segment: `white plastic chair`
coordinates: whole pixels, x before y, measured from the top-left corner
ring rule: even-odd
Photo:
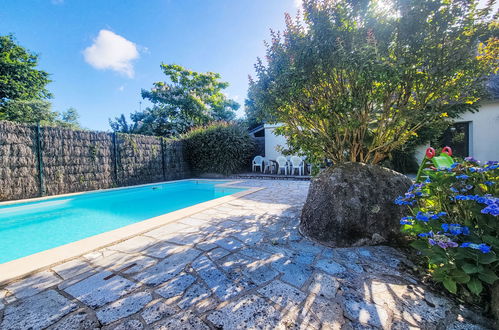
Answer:
[[[303,161],[300,157],[296,156],[292,156],[290,159],[291,169],[291,174],[294,175],[296,169],[298,169],[298,172],[300,176],[303,175]]]
[[[277,166],[277,174],[280,174],[282,168],[283,170],[284,168],[285,175],[289,174],[288,173],[288,164],[287,160],[284,156],[280,156],[276,158]]]
[[[274,167],[272,161],[264,157],[264,168],[263,173],[272,173]]]
[[[257,167],[259,167],[261,172],[263,173],[264,169],[264,157],[260,156],[255,156],[252,162],[252,171],[255,172]]]

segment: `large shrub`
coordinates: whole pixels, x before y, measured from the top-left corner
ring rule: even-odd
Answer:
[[[260,117],[268,123],[283,123],[275,131],[285,136],[291,153],[304,153],[313,164],[328,159],[335,163],[352,162],[379,164],[426,127],[444,121],[446,116],[454,118],[464,111],[476,109],[485,91],[484,87],[487,76],[497,71],[498,29],[491,2],[482,10],[477,10],[478,0],[396,0],[390,1],[368,0],[303,0],[303,17],[295,20],[286,15],[286,29],[280,33],[273,33],[264,58],[256,63],[256,78],[250,81],[246,109],[250,118]]]
[[[198,174],[207,173],[231,174],[241,170],[248,166],[254,151],[254,143],[252,139],[245,128],[233,123],[216,122],[209,125],[195,128],[184,135],[188,160],[193,171]]]
[[[400,196],[396,201],[397,204],[409,206],[410,214],[401,219],[402,231],[415,238],[411,245],[427,260],[427,271],[436,282],[441,282],[448,291],[472,298],[469,292],[477,296],[499,279],[499,182],[499,162],[481,163],[468,157],[464,161],[453,164],[450,168],[440,169],[433,168],[427,171],[428,177],[424,182],[414,184],[404,196]]]

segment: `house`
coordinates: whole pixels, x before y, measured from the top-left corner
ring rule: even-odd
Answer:
[[[448,145],[454,150],[454,154],[461,157],[471,156],[482,161],[495,160],[499,160],[499,98],[483,102],[480,107],[478,112],[473,113],[469,112],[465,113],[458,119],[454,123],[445,133],[441,142],[442,146]],[[259,154],[270,159],[275,159],[282,154],[281,149],[287,146],[286,137],[275,134],[275,129],[283,124],[262,124],[249,132],[254,137],[257,142]],[[418,162],[423,159],[427,145],[418,148],[415,155]]]
[[[284,154],[282,154],[281,150],[287,148],[287,142],[285,137],[275,133],[276,128],[284,124],[263,124],[253,129],[249,132],[251,136],[255,139],[257,146],[257,153],[269,159],[275,159]]]

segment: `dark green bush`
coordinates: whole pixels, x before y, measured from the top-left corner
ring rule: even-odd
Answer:
[[[254,151],[254,143],[252,139],[245,128],[237,124],[220,122],[216,122],[205,126],[194,128],[183,136],[185,141],[187,158],[193,172],[197,174],[210,173],[215,173],[227,175],[237,172],[249,167],[250,161]]]

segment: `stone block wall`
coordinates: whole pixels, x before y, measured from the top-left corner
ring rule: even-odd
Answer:
[[[29,198],[39,196],[39,177],[36,141],[36,127],[21,125],[4,121],[0,121],[0,200],[17,199]]]
[[[112,137],[109,133],[86,131],[80,131],[50,127],[45,127],[41,129],[43,174],[46,192],[47,195],[53,195],[74,192],[109,188],[114,185],[113,173],[113,150]]]
[[[74,130],[55,127],[39,127],[0,121],[0,201],[28,198],[133,185],[186,178],[190,176],[189,166],[185,160],[182,141],[164,139],[159,137]]]

